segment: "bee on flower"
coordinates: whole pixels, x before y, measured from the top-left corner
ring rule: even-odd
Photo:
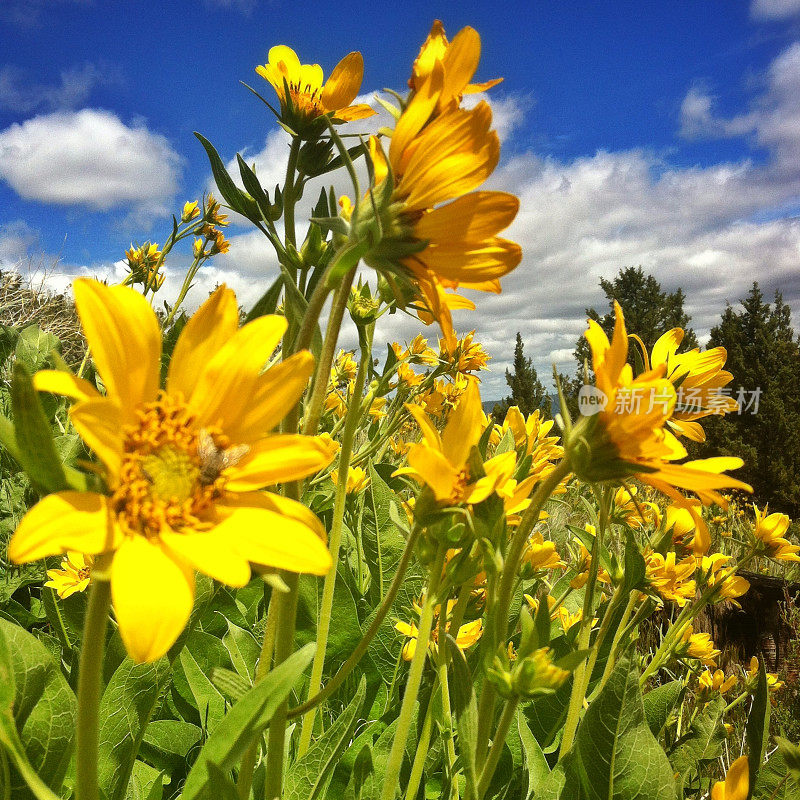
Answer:
[[[73,551],[68,551],[59,568],[47,570],[47,575],[49,579],[44,585],[55,590],[61,599],[65,599],[76,593],[85,591],[91,581],[91,572],[94,565],[94,557]]]
[[[236,295],[224,286],[217,289],[185,325],[175,346],[163,390],[160,383],[161,337],[158,321],[147,299],[127,286],[108,287],[90,279],[77,279],[73,285],[77,310],[106,394],[69,372],[44,370],[34,374],[35,389],[71,397],[70,420],[99,461],[106,491],[62,491],[46,496],[25,515],[8,545],[9,559],[20,564],[75,550],[109,562],[111,596],[120,633],[129,655],[137,662],[155,661],[167,652],[185,627],[194,604],[195,569],[231,586],[242,587],[250,580],[252,564],[322,575],[332,566],[323,525],[303,504],[262,489],[311,475],[329,464],[336,450],[320,437],[270,433],[304,392],[313,368],[312,355],[304,350],[263,372],[263,368],[286,331],[286,319],[268,314],[240,328]]]

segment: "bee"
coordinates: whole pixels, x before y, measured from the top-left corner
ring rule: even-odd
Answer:
[[[198,446],[197,451],[200,461],[200,472],[199,481],[201,485],[206,486],[213,485],[224,469],[234,466],[249,453],[250,449],[249,445],[238,445],[222,450],[217,447],[211,434],[205,429],[200,429],[198,437]]]

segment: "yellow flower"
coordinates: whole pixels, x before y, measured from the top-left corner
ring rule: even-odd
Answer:
[[[181,218],[181,221],[185,223],[193,219],[197,218],[200,214],[197,200],[192,202],[186,202],[184,205]]]
[[[422,383],[425,376],[415,372],[413,368],[406,362],[399,362],[397,369],[398,382],[410,388],[416,387]]]
[[[475,479],[470,474],[468,462],[473,446],[478,444],[482,431],[481,419],[482,414],[479,390],[475,381],[470,381],[465,393],[453,412],[442,434],[438,432],[427,415],[417,406],[410,404],[406,406],[422,429],[423,442],[410,445],[408,455],[409,467],[398,470],[395,474],[408,474],[427,484],[432,489],[436,502],[447,505],[481,502],[503,485],[513,471],[516,456],[512,451],[495,457],[484,463],[485,476]]]
[[[204,218],[210,225],[229,226],[228,215],[221,213],[221,205],[215,198],[212,193],[207,196]]]
[[[440,359],[445,362],[456,372],[463,373],[475,372],[486,368],[490,357],[481,344],[472,340],[476,332],[474,330],[460,339],[455,337],[439,339]]]
[[[706,666],[715,666],[716,657],[720,655],[721,651],[715,648],[710,634],[706,633],[694,633],[691,625],[684,632],[679,649],[679,655],[699,660]]]
[[[738,682],[736,675],[731,675],[726,679],[723,670],[718,669],[712,673],[708,668],[699,676],[698,683],[701,694],[707,695],[718,692],[723,695],[733,688]]]
[[[435,20],[429,34],[412,66],[412,75],[407,84],[413,90],[420,90],[436,68],[442,70],[446,87],[440,95],[437,107],[440,111],[448,106],[460,104],[461,95],[482,92],[501,82],[502,78],[475,84],[470,82],[477,68],[480,55],[480,38],[477,32],[470,27],[463,28],[454,38],[452,42],[448,42],[441,20]]]
[[[457,645],[462,651],[467,649],[479,640],[483,632],[482,619],[477,619],[460,626],[455,639]],[[418,627],[413,623],[400,621],[395,624],[395,629],[408,638],[403,647],[402,656],[404,660],[411,661],[416,650],[418,635]],[[437,606],[434,611],[434,622],[431,633],[431,638],[429,644],[429,652],[436,653],[438,646],[438,619],[441,613],[441,606]],[[450,600],[447,605],[447,619],[445,623],[445,630],[449,632],[450,624],[450,615],[456,601]],[[421,613],[421,606],[415,602],[414,606],[417,613]]]
[[[335,384],[352,382],[355,379],[358,367],[358,363],[355,358],[353,353],[343,350],[339,350],[331,370],[331,382]]]
[[[711,800],[748,800],[749,792],[749,763],[748,758],[745,754],[732,763],[726,775],[725,780],[716,782],[711,790]]]
[[[329,464],[335,451],[323,438],[269,433],[302,395],[313,368],[313,357],[304,350],[263,373],[262,369],[288,327],[283,317],[264,316],[239,329],[237,300],[232,290],[220,286],[187,323],[175,346],[163,391],[159,388],[161,337],[157,318],[144,296],[125,286],[110,287],[81,278],[73,283],[76,305],[106,396],[100,395],[90,383],[63,371],[41,371],[34,376],[35,388],[75,399],[69,415],[79,434],[104,465],[108,493],[65,491],[47,496],[25,515],[7,548],[10,558],[19,564],[74,550],[109,557],[112,600],[120,633],[130,655],[139,662],[156,660],[174,643],[189,618],[194,598],[195,569],[231,586],[243,586],[250,580],[250,563],[322,575],[332,567],[321,523],[305,506],[262,488],[310,475]]]
[[[800,562],[800,546],[791,544],[785,537],[790,524],[790,519],[786,514],[778,513],[767,514],[767,508],[762,513],[754,503],[755,523],[753,533],[760,551],[772,559],[793,562]]]
[[[731,373],[723,370],[727,356],[726,348],[718,347],[702,352],[697,348],[685,353],[676,354],[684,337],[684,329],[674,328],[659,338],[653,348],[650,361],[653,370],[663,368],[665,377],[673,383],[677,390],[677,403],[668,425],[677,434],[698,442],[705,442],[705,433],[702,427],[696,420],[714,414],[726,414],[738,409],[738,401],[720,392],[733,378]]]
[[[375,421],[379,420],[385,417],[387,413],[386,407],[387,403],[386,397],[376,397],[372,401],[368,410],[369,416]]]
[[[346,493],[351,494],[358,493],[369,486],[369,477],[363,468],[349,466],[348,471],[346,485]],[[336,469],[331,472],[331,477],[334,483],[338,485],[339,479],[339,471]]]
[[[642,501],[637,497],[638,491],[637,487],[631,487],[631,491],[625,487],[619,487],[616,491],[614,497],[614,511],[624,523],[633,528],[639,529],[649,522],[653,515],[653,509],[658,509],[653,503]]]
[[[734,605],[739,608],[741,607],[736,599],[746,593],[750,587],[750,583],[744,578],[735,574],[733,570],[724,568],[731,558],[721,553],[716,553],[710,556],[703,556],[700,563],[700,570],[709,586],[722,584],[717,596],[717,601],[729,600]]]
[[[685,606],[688,601],[694,598],[696,587],[693,577],[696,566],[695,558],[690,556],[676,563],[676,556],[675,552],[669,552],[665,557],[658,553],[649,553],[646,557],[646,576],[651,585],[662,598],[676,602],[681,607]]]
[[[522,558],[522,565],[529,567],[532,571],[549,570],[558,568],[564,565],[557,551],[554,543],[550,541],[544,541],[541,533],[536,532],[528,538],[527,545]]]
[[[663,377],[663,366],[634,378],[628,359],[628,339],[621,307],[615,302],[616,321],[611,343],[598,322],[591,320],[585,336],[591,348],[597,389],[601,392],[606,405],[596,415],[585,417],[576,428],[574,440],[578,446],[571,448],[573,465],[578,476],[592,482],[622,479],[632,475],[667,495],[678,505],[688,506],[688,500],[675,489],[682,488],[696,494],[703,504],[728,505],[718,490],[725,488],[737,488],[752,491],[751,487],[725,474],[726,470],[740,468],[743,463],[740,458],[722,457],[702,459],[679,464],[672,463],[687,456],[686,448],[665,427],[675,409],[676,391],[671,381]]]
[[[72,551],[68,551],[66,557],[62,560],[60,569],[52,569],[47,571],[48,580],[44,585],[54,589],[61,599],[65,599],[75,593],[84,591],[91,581],[91,571],[94,564],[93,556]]]
[[[428,345],[427,340],[419,333],[407,344],[406,348],[402,348],[398,343],[393,343],[392,347],[398,360],[408,360],[412,363],[424,364],[430,366],[434,366],[438,365],[439,361],[438,355]]]
[[[350,105],[358,94],[363,78],[363,58],[359,52],[351,52],[340,61],[325,82],[322,68],[317,64],[302,64],[294,50],[286,45],[278,45],[269,49],[268,64],[256,66],[256,72],[272,85],[280,101],[284,121],[301,125],[328,113],[336,120],[347,121],[358,120],[374,115],[375,111],[367,104]]]
[[[759,670],[759,659],[754,655],[751,659],[747,676],[747,684],[750,691],[754,691],[758,676]],[[768,692],[778,692],[783,686],[783,682],[779,680],[776,674],[766,672],[767,684]]]
[[[702,517],[698,504],[686,502],[680,505],[673,504],[667,507],[665,514],[665,519],[666,530],[671,532],[673,542],[677,545],[689,546],[696,555],[701,555],[708,551],[711,541],[707,525]]]

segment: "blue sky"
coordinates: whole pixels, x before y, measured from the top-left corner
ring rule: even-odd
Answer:
[[[442,18],[450,35],[467,23],[480,31],[484,50],[478,78],[506,78],[491,94],[504,141],[503,159],[492,185],[520,193],[524,210],[511,232],[525,247],[525,259],[501,298],[488,298],[462,327],[477,326],[496,358],[494,385],[502,384],[502,365],[511,355],[515,330],[520,329],[541,366],[552,360],[562,361],[583,326],[583,307],[598,303],[598,278],[640,262],[670,288],[685,287],[698,330],[707,332],[728,300],[735,302],[755,277],[769,289],[781,288],[799,311],[800,236],[795,219],[800,197],[800,99],[800,0],[625,2],[278,3],[265,0],[138,0],[5,0],[0,8],[0,265],[45,264],[58,256],[58,274],[109,273],[131,241],[163,238],[169,213],[210,186],[206,159],[191,131],[202,131],[228,160],[241,150],[254,160],[279,161],[284,145],[267,112],[237,81],[262,82],[253,71],[273,43],[291,44],[305,62],[320,62],[327,74],[343,54],[358,48],[365,57],[364,94],[387,86],[402,89],[412,61],[434,18]],[[208,281],[227,276],[245,292],[270,262],[245,228],[231,230],[235,248]],[[412,329],[397,321],[398,335]]]

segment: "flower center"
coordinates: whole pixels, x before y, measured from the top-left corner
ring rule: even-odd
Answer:
[[[163,530],[183,531],[208,529],[213,523],[214,504],[223,494],[224,479],[219,474],[228,463],[221,457],[229,443],[226,437],[214,429],[197,429],[195,417],[183,401],[162,393],[156,401],[144,405],[137,411],[138,421],[124,430],[124,454],[121,467],[119,485],[112,498],[112,504],[126,533],[155,537]]]

